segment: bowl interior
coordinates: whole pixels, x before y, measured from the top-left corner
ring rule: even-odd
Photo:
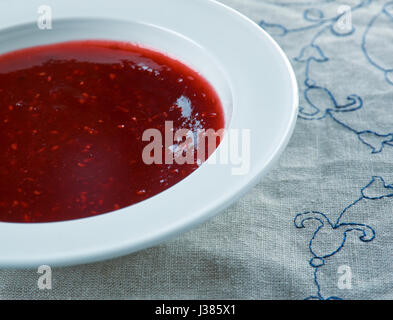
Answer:
[[[207,49],[188,38],[178,33],[165,28],[149,24],[132,21],[124,21],[112,19],[76,18],[78,19],[61,19],[52,21],[55,31],[43,32],[33,23],[24,24],[0,30],[0,54],[18,49],[61,42],[77,40],[113,40],[131,42],[163,53],[186,64],[199,73],[214,87],[220,98],[224,109],[225,121],[227,127],[230,122],[232,112],[233,102],[229,80],[217,58],[210,54]]]

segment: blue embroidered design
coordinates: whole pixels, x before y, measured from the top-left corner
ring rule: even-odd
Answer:
[[[305,77],[303,94],[306,105],[299,106],[299,117],[305,120],[321,120],[328,117],[347,130],[355,134],[361,143],[371,149],[371,154],[376,154],[382,152],[385,146],[393,146],[393,132],[384,134],[371,130],[362,130],[358,131],[339,119],[335,114],[345,112],[352,112],[363,108],[363,101],[361,97],[355,94],[351,94],[346,97],[346,101],[339,103],[330,90],[324,86],[318,85],[316,81],[311,78],[310,71],[312,64],[318,63],[324,63],[330,60],[316,42],[322,34],[329,31],[334,35],[338,37],[346,37],[356,32],[354,27],[350,30],[342,30],[338,27],[338,23],[345,14],[345,12],[333,17],[325,18],[323,11],[314,8],[304,10],[302,18],[310,24],[297,28],[289,29],[280,24],[268,23],[264,21],[259,22],[261,26],[274,36],[279,36],[283,37],[291,33],[301,32],[311,30],[317,30],[309,43],[303,47],[298,55],[294,60],[305,65]],[[382,58],[378,58],[378,53],[369,51],[366,46],[367,42],[367,37],[371,29],[381,18],[388,19],[393,23],[393,1],[385,4],[380,12],[371,20],[366,29],[363,36],[362,47],[364,53],[371,65],[385,73],[385,78],[388,83],[393,84],[393,67],[387,67]],[[359,4],[352,7],[351,10],[353,12],[370,4],[373,0],[363,0]],[[315,103],[317,97],[325,96],[323,101],[327,101],[326,105],[322,106]],[[319,3],[326,3],[334,1],[322,1]]]
[[[385,20],[393,25],[393,1],[392,1],[385,4],[381,11],[374,17],[372,19],[367,26],[362,39],[362,48],[363,52],[370,64],[376,68],[384,73],[385,79],[388,84],[393,85],[393,60],[391,61],[386,61],[384,56],[380,57],[380,52],[376,51],[376,50],[371,52],[367,47],[367,42],[368,36],[372,31],[372,27],[380,21]],[[392,63],[391,65],[388,64]]]
[[[292,34],[299,33],[308,37],[297,37],[309,39],[301,48],[293,60],[303,71],[297,74],[304,77],[304,82],[300,84],[304,102],[299,108],[299,118],[310,121],[321,120],[326,118],[331,119],[342,128],[355,135],[362,144],[371,150],[372,154],[380,153],[388,146],[393,147],[393,132],[380,132],[366,128],[365,130],[357,130],[344,120],[343,113],[356,112],[364,107],[364,101],[358,94],[352,93],[338,99],[330,89],[317,81],[313,73],[315,66],[327,63],[330,57],[325,52],[319,41],[321,37],[329,34],[338,37],[347,37],[356,33],[355,26],[347,29],[340,28],[340,23],[345,16],[346,12],[340,13],[334,16],[327,16],[324,11],[318,8],[308,8],[303,11],[303,25],[298,27],[288,27],[282,24],[261,21],[259,25],[275,37],[286,37]],[[326,214],[318,211],[313,211],[297,214],[294,220],[296,228],[314,227],[314,231],[308,243],[308,247],[311,257],[309,263],[313,270],[313,278],[317,293],[306,299],[332,300],[341,298],[335,296],[323,297],[320,278],[320,271],[330,258],[340,252],[344,247],[348,238],[352,234],[356,234],[361,242],[372,242],[377,234],[371,226],[361,223],[343,221],[347,211],[362,202],[393,197],[393,184],[387,185],[382,177],[374,176],[366,186],[362,187],[359,198],[352,202],[340,212],[336,220],[330,220]],[[393,85],[393,56],[386,54],[386,50],[380,50],[380,43],[372,43],[377,40],[382,26],[391,26],[393,32],[393,0],[386,0],[379,12],[373,15],[360,35],[361,39],[359,47],[368,62],[373,68],[381,73],[381,79],[389,85]],[[282,0],[273,4],[281,6],[315,6],[335,2],[335,0],[304,0],[293,2]],[[357,0],[357,4],[351,7],[352,15],[358,10],[371,4],[373,0]],[[386,42],[391,44],[393,33],[386,35]],[[331,236],[332,241],[323,241],[325,236]]]
[[[309,263],[314,270],[314,281],[317,291],[316,295],[307,297],[306,299],[312,299],[325,300],[321,292],[321,287],[318,278],[318,272],[326,263],[328,258],[336,254],[342,250],[346,242],[349,233],[354,232],[359,233],[359,240],[363,242],[369,242],[375,239],[376,234],[373,228],[365,224],[352,222],[342,222],[343,217],[348,210],[360,202],[366,200],[375,200],[393,197],[393,185],[387,185],[382,177],[378,176],[374,176],[370,182],[365,186],[361,188],[361,196],[343,209],[334,223],[323,213],[317,211],[313,211],[297,214],[294,220],[295,228],[305,228],[308,221],[317,221],[318,225],[310,239],[308,247],[312,257]],[[322,228],[325,232],[329,232],[332,237],[339,241],[336,243],[330,244],[322,241],[320,236]],[[341,298],[334,296],[325,298],[328,300],[336,300]]]

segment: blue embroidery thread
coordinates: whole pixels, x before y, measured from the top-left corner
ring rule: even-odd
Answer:
[[[314,269],[314,283],[318,293],[305,299],[332,300],[342,299],[335,296],[324,298],[321,291],[321,287],[318,278],[318,271],[325,265],[328,258],[336,254],[342,250],[346,242],[348,233],[354,231],[360,232],[359,240],[363,242],[370,242],[375,239],[376,233],[372,227],[361,223],[349,222],[341,222],[344,215],[348,210],[360,202],[366,200],[376,200],[393,197],[393,185],[387,185],[382,177],[378,176],[374,176],[368,184],[361,188],[361,196],[343,209],[334,223],[322,212],[315,211],[311,211],[297,214],[294,219],[294,226],[299,229],[306,228],[305,222],[311,221],[313,220],[319,223],[309,242],[308,247],[312,257],[309,262],[310,266]],[[342,239],[339,245],[326,250],[327,244],[324,243],[325,248],[324,253],[317,253],[316,246],[318,234],[322,229],[329,232]],[[375,195],[368,195],[367,191],[369,191],[371,187],[377,185],[385,192]]]
[[[371,29],[379,18],[382,16],[390,20],[393,24],[393,0],[384,5],[381,11],[375,16],[371,20],[368,24],[362,38],[362,50],[366,58],[371,65],[377,69],[383,72],[385,77],[385,80],[388,84],[393,85],[393,65],[392,68],[385,67],[375,60],[368,51],[366,44],[367,44],[367,37]]]
[[[320,9],[305,9],[303,15],[303,19],[312,23],[306,26],[297,28],[289,29],[280,24],[274,24],[261,21],[260,26],[265,29],[275,32],[276,35],[283,37],[290,33],[300,32],[314,29],[323,26],[320,30],[318,30],[309,43],[301,49],[299,55],[294,59],[296,62],[305,64],[305,87],[303,94],[305,100],[308,106],[309,111],[303,106],[299,106],[299,118],[306,120],[321,120],[329,117],[340,126],[356,135],[359,141],[364,145],[371,149],[371,154],[377,154],[382,152],[385,146],[393,146],[393,132],[382,134],[372,130],[362,130],[358,131],[336,117],[336,113],[357,111],[363,107],[363,101],[361,97],[355,94],[348,95],[345,103],[339,104],[334,96],[328,88],[318,85],[315,80],[310,79],[310,73],[311,63],[323,63],[329,61],[323,51],[315,42],[324,32],[329,31],[336,36],[342,37],[352,35],[355,31],[354,27],[348,32],[340,33],[335,29],[336,24],[343,16],[345,12],[331,18],[325,18],[324,14]],[[376,62],[367,51],[366,46],[367,35],[379,16],[384,15],[393,21],[393,5],[393,0],[384,5],[381,11],[371,19],[364,32],[362,39],[362,49],[368,61],[375,67],[385,73],[386,82],[393,84],[393,69],[387,69]],[[312,102],[312,96],[324,94],[330,102],[330,106],[325,106],[323,109]],[[363,0],[357,5],[352,7],[351,10],[353,12],[370,4],[373,0]]]
[[[346,97],[346,101],[340,103],[328,88],[317,83],[310,75],[310,71],[314,64],[326,63],[330,59],[316,42],[322,35],[329,32],[338,38],[353,35],[356,31],[354,27],[344,32],[338,28],[338,23],[346,12],[327,18],[322,10],[315,8],[303,10],[303,20],[308,23],[304,27],[288,28],[281,24],[260,21],[260,26],[275,36],[284,37],[289,34],[313,31],[311,41],[301,48],[294,61],[304,65],[304,86],[303,95],[306,106],[299,106],[299,118],[306,120],[320,120],[329,118],[342,127],[357,136],[358,140],[375,154],[381,153],[386,146],[393,146],[393,132],[381,133],[374,130],[357,130],[347,123],[339,119],[338,115],[341,113],[354,112],[364,107],[363,99],[358,94],[351,94]],[[348,210],[361,202],[369,200],[376,200],[393,197],[393,185],[387,185],[381,176],[373,176],[370,182],[362,188],[360,197],[351,203],[341,211],[334,223],[323,212],[313,211],[297,214],[294,219],[295,226],[299,229],[306,227],[307,222],[312,221],[319,223],[307,245],[312,256],[309,263],[313,270],[313,278],[317,293],[305,299],[332,300],[341,298],[334,296],[324,298],[318,277],[320,269],[324,266],[329,259],[344,248],[348,235],[352,232],[359,233],[359,240],[363,242],[370,242],[375,239],[376,233],[374,229],[366,224],[351,222],[341,222]],[[373,15],[362,34],[360,47],[369,64],[374,68],[384,74],[384,79],[388,85],[393,85],[393,66],[387,65],[383,57],[378,57],[378,51],[371,52],[372,46],[367,47],[368,37],[378,23],[389,21],[393,23],[393,1],[390,0],[384,4],[377,14]],[[321,1],[289,2],[274,3],[280,6],[310,6],[335,2],[335,0],[319,0]],[[326,243],[318,248],[318,242],[321,230],[329,232],[339,241],[333,244]],[[358,4],[350,8],[352,13],[371,4],[373,0],[359,0]],[[328,104],[322,107],[314,103],[314,97],[324,95]],[[385,191],[373,196],[369,194],[370,188],[376,185],[380,187]],[[317,250],[324,248],[321,253]]]

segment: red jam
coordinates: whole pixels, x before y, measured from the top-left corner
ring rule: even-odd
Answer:
[[[77,41],[30,48],[0,55],[0,222],[49,222],[82,218],[109,212],[134,204],[157,194],[179,182],[198,168],[199,164],[144,164],[142,153],[148,142],[142,140],[143,131],[154,127],[164,134],[164,121],[173,121],[174,131],[184,128],[194,131],[201,128],[218,130],[224,127],[224,117],[220,101],[214,90],[203,77],[185,65],[163,54],[131,44],[108,41]]]

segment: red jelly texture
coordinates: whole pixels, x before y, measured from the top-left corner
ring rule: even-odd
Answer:
[[[209,83],[199,74],[182,63],[158,52],[127,43],[90,40],[55,44],[24,49],[0,55],[0,222],[48,222],[83,218],[113,211],[144,200],[176,184],[198,168],[198,164],[145,164],[142,159],[142,150],[150,142],[142,141],[142,133],[149,128],[155,128],[164,133],[164,121],[173,121],[174,130],[185,128],[194,131],[201,128],[218,130],[224,127],[224,116],[219,98]]]

